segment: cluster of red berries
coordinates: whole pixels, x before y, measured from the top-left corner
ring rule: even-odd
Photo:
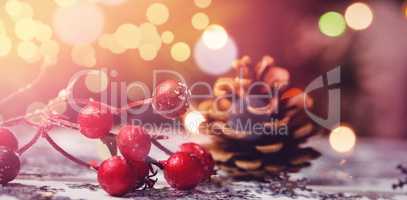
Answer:
[[[97,170],[98,180],[101,187],[109,194],[115,196],[120,196],[134,189],[145,187],[152,187],[157,180],[152,178],[158,173],[154,169],[153,165],[163,170],[165,178],[171,187],[182,190],[192,189],[203,181],[208,180],[211,175],[214,174],[214,162],[210,154],[199,145],[192,143],[187,143],[182,145],[179,152],[173,153],[164,147],[141,126],[127,125],[121,128],[115,138],[121,156],[114,155],[110,158],[102,162],[100,165],[87,163],[76,158],[66,152],[55,143],[47,134],[48,127],[39,131],[54,148],[71,160],[90,168]],[[58,122],[57,124],[65,127],[76,127],[84,136],[94,139],[103,139],[109,135],[114,123],[113,116],[118,110],[98,102],[90,101],[79,113],[77,119],[77,123],[72,123],[68,126],[65,121],[58,118],[50,118],[50,122]],[[158,85],[151,100],[153,108],[161,115],[167,118],[176,118],[185,113],[189,105],[189,90],[185,85],[177,81],[169,80]],[[15,179],[19,171],[20,167],[19,155],[29,148],[34,142],[26,145],[19,150],[16,137],[7,129],[1,127],[0,132],[0,184],[5,184]],[[158,161],[148,156],[152,145],[156,145],[160,149],[170,155],[167,161]],[[132,105],[137,105],[140,103],[135,103]],[[38,136],[33,141],[38,140]]]

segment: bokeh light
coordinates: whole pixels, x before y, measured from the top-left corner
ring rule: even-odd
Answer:
[[[5,5],[5,9],[7,14],[15,21],[20,20],[26,18],[32,18],[34,13],[33,9],[30,4],[17,0],[8,0]]]
[[[37,22],[30,18],[25,18],[16,22],[15,28],[15,32],[18,38],[22,40],[33,40],[37,33]]]
[[[88,73],[85,78],[85,84],[88,90],[95,93],[99,93],[106,90],[108,86],[109,82],[109,78],[105,71],[99,70],[93,70],[89,72]]]
[[[57,5],[61,7],[67,7],[75,5],[78,1],[79,0],[54,0]]]
[[[220,49],[225,46],[228,41],[229,37],[226,31],[222,26],[218,25],[211,25],[207,27],[202,36],[203,41],[206,46],[211,49]]]
[[[111,51],[112,53],[116,54],[120,54],[127,50],[125,49],[127,48],[122,47],[118,42],[114,36],[110,34],[105,34],[101,36],[98,41],[99,46],[105,49],[107,49]]]
[[[60,49],[59,45],[56,41],[52,40],[46,40],[48,41],[44,41],[40,46],[40,52],[41,54],[44,58],[44,63],[47,65],[52,65],[57,63],[58,56]]]
[[[204,73],[212,75],[220,75],[225,73],[229,71],[232,67],[232,62],[238,58],[238,50],[237,46],[233,40],[229,38],[226,44],[223,48],[217,49],[211,49],[207,47],[204,43],[202,37],[195,46],[194,51],[194,59],[198,66]]]
[[[162,42],[166,44],[171,44],[173,42],[174,38],[174,34],[170,31],[164,31],[161,35]]]
[[[337,37],[341,35],[345,32],[346,28],[346,25],[344,17],[339,13],[331,11],[324,14],[320,17],[319,22],[319,28],[321,32],[322,33],[328,36],[333,37]]]
[[[35,115],[28,117],[28,114],[35,113],[39,113],[45,109],[46,106],[47,105],[41,102],[33,102],[27,107],[26,112],[27,117],[26,118],[27,121],[34,124],[38,124],[42,123],[46,121],[45,117],[42,115]]]
[[[42,42],[46,41],[51,39],[53,34],[52,28],[46,24],[43,23],[38,21],[36,24],[35,33],[35,39]]]
[[[94,67],[96,64],[96,60],[95,49],[90,45],[77,45],[72,48],[71,56],[74,63],[80,66],[89,67]]]
[[[63,114],[67,111],[68,105],[69,104],[65,101],[62,101],[58,99],[54,100],[52,100],[49,102],[47,107],[49,111],[53,114]]]
[[[356,143],[356,135],[354,131],[349,127],[345,126],[340,126],[336,128],[330,133],[329,140],[331,147],[336,151],[342,153],[348,152],[352,150]]]
[[[124,24],[120,26],[114,34],[115,39],[118,43],[121,46],[128,49],[135,49],[139,47],[141,39],[141,31],[136,25],[132,24]]]
[[[347,8],[345,14],[345,20],[349,27],[355,30],[362,30],[368,28],[371,24],[373,20],[373,13],[369,6],[367,4],[358,2],[360,3],[354,3]]]
[[[153,45],[157,51],[161,49],[162,43],[161,36],[157,28],[154,24],[148,23],[144,23],[139,26],[141,31],[142,36],[141,37],[141,41],[140,46],[142,46],[148,44]]]
[[[88,44],[94,42],[101,34],[103,30],[104,24],[104,16],[102,11],[96,4],[85,2],[87,1],[81,1],[81,2],[69,7],[65,7],[57,8],[54,13],[53,20],[53,26],[55,33],[61,41],[68,44],[75,45],[84,44]]]
[[[8,55],[10,53],[12,46],[12,42],[10,38],[5,35],[0,35],[0,56],[3,56],[1,57]]]
[[[209,25],[210,21],[208,15],[204,14],[206,13],[199,12],[199,13],[194,14],[191,21],[194,28],[198,30],[202,30],[206,28]]]
[[[156,25],[160,25],[166,23],[169,18],[169,10],[167,6],[161,3],[153,3],[148,7],[146,15],[148,20],[152,23]]]
[[[154,60],[154,59],[157,55],[157,50],[155,46],[151,44],[144,44],[139,48],[139,52],[140,56],[143,60],[149,61]]]
[[[92,0],[95,1],[98,3],[100,3],[106,5],[115,6],[120,5],[126,2],[128,0]]]
[[[200,8],[206,8],[210,6],[212,1],[213,0],[194,0],[195,5]]]
[[[24,60],[29,63],[33,63],[39,61],[41,58],[41,56],[39,48],[34,42],[28,41],[24,41],[20,42],[17,48],[17,52],[18,56]]]
[[[191,54],[191,50],[188,44],[187,44],[183,42],[178,42],[173,45],[171,49],[171,55],[174,60],[179,62],[183,62],[189,59],[189,58]]]
[[[184,126],[188,132],[195,134],[199,133],[199,127],[202,123],[206,121],[206,119],[204,115],[198,111],[191,111],[187,113],[184,119]]]

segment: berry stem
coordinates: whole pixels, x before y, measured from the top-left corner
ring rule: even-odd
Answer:
[[[17,153],[21,155],[33,146],[38,140],[43,133],[44,132],[42,128],[41,128],[39,129],[38,129],[36,133],[32,139],[30,141],[17,151]]]
[[[98,170],[98,167],[97,167],[79,159],[70,154],[64,150],[56,143],[55,142],[47,133],[44,133],[43,136],[52,147],[61,154],[68,159],[74,162],[87,168],[92,169]]]
[[[35,79],[31,82],[23,87],[20,88],[16,90],[16,91],[1,99],[0,100],[0,106],[4,105],[5,104],[10,101],[17,96],[22,94],[33,87],[39,83],[46,73],[46,69],[43,65],[41,68],[41,70]]]
[[[153,145],[154,145],[159,149],[168,155],[172,155],[173,153],[173,152],[164,146],[159,142],[155,139],[153,138],[152,137],[151,141]]]
[[[146,158],[147,162],[148,162],[160,168],[160,169],[164,169],[164,166],[161,164],[163,163],[161,163],[155,159],[149,156]]]

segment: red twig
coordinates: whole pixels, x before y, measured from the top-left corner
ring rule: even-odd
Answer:
[[[153,145],[154,145],[159,149],[168,155],[172,155],[173,153],[173,152],[164,146],[159,142],[155,139],[153,137],[152,140],[151,139]]]
[[[18,154],[20,154],[20,155],[27,151],[30,148],[35,144],[43,133],[43,129],[41,128],[39,129],[38,129],[36,133],[32,139],[26,144],[21,148],[18,150]]]

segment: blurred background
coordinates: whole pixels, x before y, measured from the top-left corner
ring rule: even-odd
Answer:
[[[65,87],[73,74],[83,69],[113,69],[118,73],[114,77],[109,73],[96,77],[86,76],[75,90],[76,96],[85,97],[97,97],[100,92],[109,88],[107,81],[124,81],[128,86],[139,80],[152,89],[152,74],[154,69],[165,69],[174,70],[184,75],[188,83],[204,80],[213,83],[218,77],[231,75],[231,61],[248,54],[255,63],[264,55],[272,55],[279,66],[286,67],[291,73],[293,86],[303,88],[317,77],[341,65],[341,121],[352,129],[358,136],[407,137],[405,132],[407,116],[406,98],[407,72],[407,4],[400,0],[354,1],[326,0],[250,0],[176,0],[44,0],[3,0],[0,5],[0,97],[5,97],[41,76],[29,91],[17,96],[13,101],[0,105],[0,117],[5,119],[28,112],[45,105]],[[319,91],[315,94],[318,111],[322,116],[326,111],[327,91]],[[142,98],[138,90],[127,87],[126,91],[130,100]],[[66,112],[66,105],[60,105],[60,112]]]

